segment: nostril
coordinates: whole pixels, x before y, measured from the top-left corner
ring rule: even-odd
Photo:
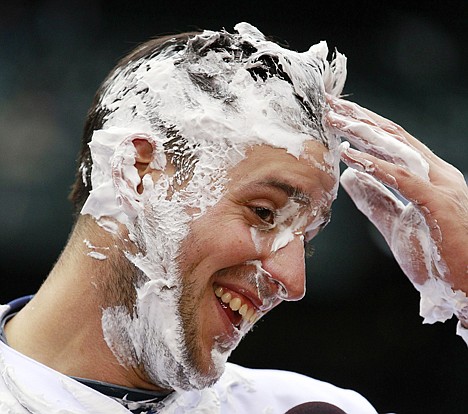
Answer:
[[[281,281],[276,278],[266,270],[264,268],[261,261],[255,260],[246,263],[256,267],[255,276],[254,274],[255,280],[254,281],[256,286],[258,298],[262,301],[262,305],[259,310],[266,311],[270,309],[281,301],[284,300],[295,300],[293,299],[289,299],[289,293],[287,288]]]
[[[271,275],[266,275],[263,280],[259,281],[257,277],[257,284],[259,296],[262,301],[262,305],[260,309],[263,311],[269,310],[281,301],[284,300],[289,300],[289,295],[287,290],[285,286],[279,281],[271,277]],[[262,289],[265,292],[262,295]]]
[[[303,235],[294,235],[294,239],[283,248],[271,254],[262,261],[262,267],[269,275],[272,280],[277,281],[275,289],[278,293],[278,297],[283,300],[292,301],[296,301],[302,299],[305,294],[305,254],[303,242]]]

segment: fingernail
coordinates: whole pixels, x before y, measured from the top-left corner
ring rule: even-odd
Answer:
[[[341,155],[341,159],[347,166],[352,168],[358,171],[363,172],[365,171],[365,168],[363,164],[351,157],[349,152],[350,148],[346,148],[342,151]]]
[[[343,150],[341,158],[344,163],[350,167],[358,171],[363,172],[371,173],[375,171],[374,163],[368,160],[363,157],[361,152],[349,147]]]
[[[361,172],[365,172],[366,170],[363,165],[357,162],[347,159],[342,158],[342,161],[349,167],[357,171]]]
[[[349,155],[355,157],[362,158],[362,156],[361,152],[353,148],[349,147],[345,149],[345,150]]]

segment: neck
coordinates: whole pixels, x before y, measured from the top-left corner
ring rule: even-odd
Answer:
[[[87,255],[90,251],[83,242],[83,237],[72,237],[66,248],[46,281],[31,301],[13,318],[8,322],[5,328],[6,337],[10,346],[25,355],[49,367],[66,375],[110,383],[127,387],[145,389],[163,392],[167,391],[151,383],[137,367],[125,367],[120,364],[105,342],[101,322],[102,309],[106,301],[106,278],[111,277],[111,258],[104,260],[97,260]],[[93,240],[87,239],[95,245],[103,246],[103,244],[94,244]]]

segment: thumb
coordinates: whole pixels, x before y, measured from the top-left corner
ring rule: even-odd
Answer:
[[[368,174],[357,171],[351,168],[347,168],[341,176],[340,183],[349,195],[358,209],[373,223],[383,236],[391,248],[392,237],[394,230],[394,226],[398,222],[404,208],[404,204],[390,191],[385,186]]]
[[[382,184],[368,174],[347,168],[342,175],[340,181],[343,186],[357,207],[375,226],[384,237],[399,265],[414,285],[421,285],[426,282],[431,263],[431,256],[432,248],[428,239],[420,236],[428,232],[420,231],[422,227],[427,226],[418,210],[410,203],[406,206],[391,192]]]

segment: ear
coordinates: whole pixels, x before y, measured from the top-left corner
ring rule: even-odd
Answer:
[[[141,181],[144,175],[151,173],[152,169],[151,170],[150,164],[153,159],[153,154],[154,150],[152,146],[148,140],[141,138],[137,138],[132,140],[134,146],[136,150],[135,163],[134,165],[138,172],[140,179],[140,183],[137,188],[138,193],[141,194],[143,190],[142,183]]]

